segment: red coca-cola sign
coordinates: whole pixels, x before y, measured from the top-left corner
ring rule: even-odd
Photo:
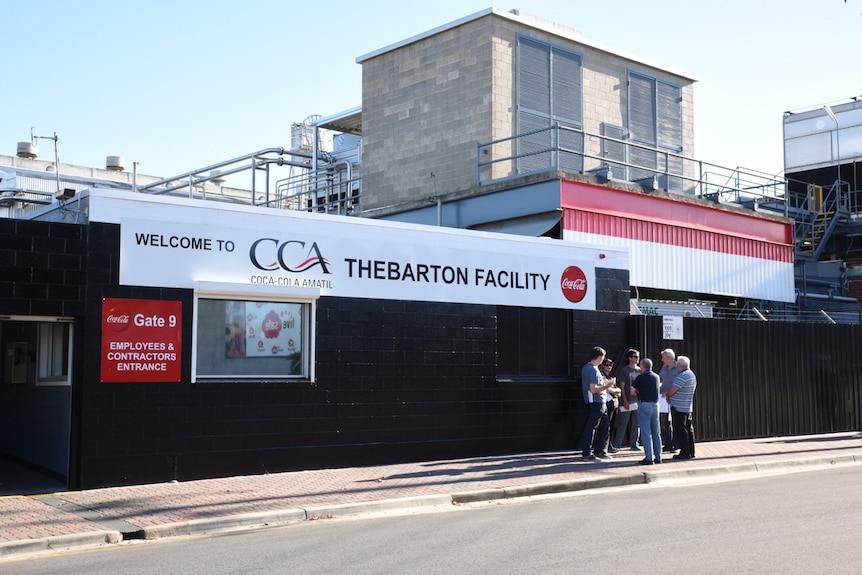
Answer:
[[[112,298],[102,298],[102,341],[100,382],[109,383],[179,382],[181,378],[182,346],[182,302],[173,300],[155,300]]]
[[[111,331],[120,332],[128,329],[131,324],[129,313],[124,311],[118,312],[115,310],[111,310],[105,319],[105,327]]]
[[[576,266],[569,266],[564,271],[561,277],[560,286],[562,293],[567,300],[573,303],[577,303],[583,300],[587,292],[587,281],[583,270]]]

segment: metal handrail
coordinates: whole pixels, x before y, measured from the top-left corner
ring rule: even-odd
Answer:
[[[284,155],[311,159],[311,154],[296,150],[289,150],[282,147],[265,149],[168,178],[164,178],[139,187],[135,191],[156,194],[163,194],[176,191],[188,187],[191,198],[194,186],[248,170],[252,170],[252,180],[251,201],[255,203],[255,172],[260,168],[265,168],[272,164],[282,166],[308,167],[306,163],[285,159]],[[267,157],[275,154],[277,158]],[[221,169],[229,166],[234,166],[227,169]]]
[[[572,127],[556,124],[551,126],[483,143],[477,143],[477,182],[479,186],[549,170],[559,169],[559,151],[580,155],[583,160],[583,173],[606,174],[609,167],[620,166],[629,171],[634,170],[651,175],[642,185],[655,186],[671,192],[669,183],[676,181],[684,192],[717,202],[754,203],[769,201],[785,201],[787,180],[742,168],[728,168],[695,159],[670,150],[633,141],[588,132]],[[598,143],[603,150],[608,143],[620,147],[625,151],[623,159],[612,158],[587,151],[585,145],[582,151],[562,148],[559,144],[561,131],[572,132],[585,143]],[[551,146],[518,153],[526,140],[546,132]],[[518,162],[524,158],[548,154],[549,162],[525,172],[519,169]],[[640,150],[655,155],[655,166],[645,166],[631,161],[632,150]],[[493,172],[500,165],[504,166],[497,177],[483,178],[483,172]],[[613,173],[613,180],[629,181],[620,174]],[[587,169],[587,162],[592,162],[593,168]],[[679,166],[677,171],[672,165]]]
[[[355,214],[360,210],[361,192],[360,188],[361,178],[354,176],[353,165],[350,160],[339,160],[319,170],[306,170],[299,174],[277,181],[275,185],[275,197],[264,204],[273,207],[304,211],[315,211],[340,215]]]

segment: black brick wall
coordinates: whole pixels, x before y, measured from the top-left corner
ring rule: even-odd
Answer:
[[[83,366],[78,387],[81,412],[78,476],[80,488],[157,481],[401,461],[570,448],[583,425],[578,382],[506,384],[496,382],[496,306],[326,297],[317,301],[316,382],[215,382],[190,384],[192,292],[186,290],[118,286],[119,227],[91,223]],[[170,384],[100,384],[101,299],[106,297],[182,300],[183,304],[183,382]],[[592,344],[623,345],[625,313],[574,312],[575,357],[586,356]],[[616,301],[621,288],[618,271],[596,279],[607,301]],[[572,370],[579,375],[581,361]]]
[[[83,303],[86,277],[85,270],[87,255],[87,227],[79,225],[21,220],[0,219],[0,305],[0,315],[33,315],[75,317],[83,314]]]
[[[628,317],[628,273],[620,270],[596,269],[597,311],[572,311],[572,381],[511,383],[496,381],[496,308],[491,306],[326,297],[318,301],[316,362],[317,382],[249,382],[190,384],[192,293],[188,290],[119,286],[119,226],[99,224],[80,225],[0,219],[0,314],[75,317],[70,489],[310,468],[571,448],[576,445],[587,414],[580,396],[579,374],[592,346],[601,344],[618,363],[626,346],[634,345],[655,358],[667,344],[692,357],[701,383],[696,399],[696,419],[704,437],[717,439],[858,429],[860,371],[852,360],[862,338],[857,327],[685,319],[685,342],[661,341],[661,318]],[[171,384],[100,384],[101,302],[104,297],[180,300],[183,304],[183,382]],[[726,378],[727,358],[739,357],[765,343],[773,342],[758,367]],[[753,385],[780,403],[748,402],[742,407],[727,390],[735,385],[744,390]],[[784,394],[780,388],[805,380],[804,393]],[[769,384],[772,372],[786,375]]]
[[[596,309],[601,311],[629,313],[631,296],[628,270],[596,268],[595,272],[597,285],[596,304]]]

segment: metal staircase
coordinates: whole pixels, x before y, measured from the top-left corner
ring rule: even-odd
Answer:
[[[794,218],[795,254],[797,260],[817,261],[839,221],[850,216],[847,201],[849,190],[849,183],[837,180],[834,184],[827,188],[812,184],[808,184],[807,206],[797,212]]]

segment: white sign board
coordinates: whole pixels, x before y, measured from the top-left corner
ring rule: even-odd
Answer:
[[[599,257],[597,248],[557,240],[439,229],[427,226],[390,225],[344,218],[262,217],[252,225],[241,226],[229,212],[215,213],[212,219],[185,222],[150,219],[121,218],[120,263],[120,284],[129,285],[193,288],[196,281],[283,288],[288,295],[292,288],[316,288],[322,296],[335,296],[594,310],[596,304],[595,263]]]
[[[683,317],[675,316],[663,316],[663,339],[668,340],[683,340]]]

